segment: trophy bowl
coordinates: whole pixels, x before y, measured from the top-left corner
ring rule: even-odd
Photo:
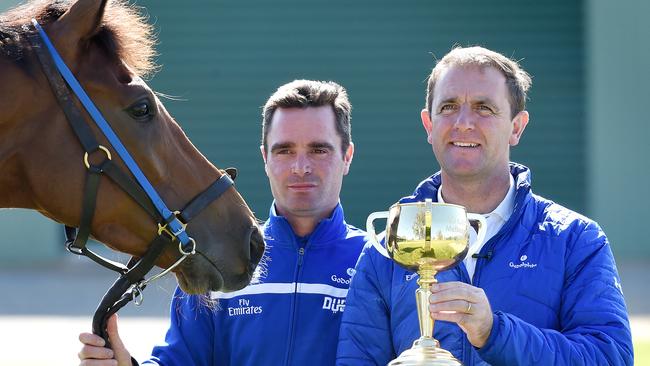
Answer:
[[[380,253],[407,269],[419,273],[418,283],[419,287],[416,291],[416,299],[421,337],[415,341],[412,347],[404,352],[396,359],[390,362],[388,366],[407,365],[463,365],[451,353],[441,348],[438,341],[433,338],[433,323],[428,311],[428,299],[431,294],[430,285],[436,282],[435,274],[440,271],[450,269],[464,259],[469,247],[470,220],[478,221],[479,225],[477,241],[482,241],[485,235],[486,223],[483,215],[468,214],[463,206],[433,202],[427,199],[423,202],[399,203],[392,205],[388,211],[374,212],[367,218],[367,231],[371,237],[371,241]],[[378,241],[373,221],[383,218],[387,219],[384,242],[385,247]]]

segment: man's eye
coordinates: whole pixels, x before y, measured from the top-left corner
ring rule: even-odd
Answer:
[[[493,109],[486,105],[479,105],[477,108],[480,113],[485,114],[490,114],[494,113]]]
[[[456,110],[456,105],[450,104],[445,104],[447,105],[443,105],[440,109],[440,112],[443,113],[447,112],[451,112],[455,110]]]
[[[313,152],[317,154],[326,154],[328,151],[325,149],[314,149]]]

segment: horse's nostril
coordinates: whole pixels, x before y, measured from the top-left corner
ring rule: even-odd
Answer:
[[[250,258],[252,263],[258,264],[264,253],[265,246],[262,235],[257,227],[253,227],[251,232],[250,241]]]

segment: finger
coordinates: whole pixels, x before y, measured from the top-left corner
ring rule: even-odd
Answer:
[[[468,284],[463,282],[457,281],[452,281],[448,282],[438,282],[431,284],[431,289],[433,292],[435,288],[436,291],[442,291],[454,288],[470,286],[472,286]]]
[[[95,346],[100,347],[104,347],[105,343],[104,339],[97,335],[90,333],[81,333],[78,338],[81,343],[85,345]]]
[[[465,308],[468,302],[476,303],[477,301],[476,296],[471,289],[463,288],[451,288],[443,290],[436,291],[432,291],[429,297],[429,303],[432,304],[450,302],[461,300],[465,302]],[[462,311],[462,308],[458,309]]]
[[[90,359],[88,360],[84,360],[80,362],[79,366],[116,366],[118,365],[117,361],[113,360],[94,360]]]
[[[87,360],[107,360],[112,359],[114,354],[112,350],[104,347],[99,347],[84,345],[78,354],[78,358],[82,361]]]
[[[468,316],[469,315],[461,312],[451,311],[444,311],[446,310],[439,311],[435,311],[430,308],[430,315],[432,319],[446,321],[456,323],[463,323]]]
[[[104,347],[105,341],[101,337],[94,334],[88,333],[82,333],[79,335],[79,339],[83,346],[78,355],[79,359],[83,361],[87,359],[109,359],[113,358],[113,351],[110,349]]]
[[[429,312],[438,312],[459,313],[470,314],[474,313],[476,304],[465,300],[450,300],[452,301],[436,302],[430,303],[429,308]]]
[[[116,313],[108,319],[107,324],[107,333],[113,349],[118,350],[124,349],[125,347],[120,337],[118,330],[118,317]]]
[[[435,283],[431,284],[430,288],[431,292],[436,293],[441,293],[453,291],[457,292],[470,293],[475,291],[476,287],[466,283],[454,281],[455,282]]]
[[[107,324],[107,331],[110,342],[116,359],[119,365],[131,365],[131,358],[130,354],[127,349],[120,337],[118,330],[118,317],[116,313],[108,319]]]

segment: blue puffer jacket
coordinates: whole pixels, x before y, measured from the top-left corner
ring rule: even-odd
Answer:
[[[484,256],[491,252],[491,258],[478,259],[473,284],[484,289],[493,311],[493,328],[485,346],[480,349],[473,348],[457,324],[439,321],[434,324],[434,337],[466,365],[633,365],[633,355],[630,328],[615,262],[606,236],[596,223],[559,205],[532,194],[530,187],[530,171],[524,166],[511,163],[511,172],[515,178],[516,188],[514,212],[499,232],[485,244],[480,254]],[[403,269],[377,252],[371,245],[366,245],[358,262],[355,276],[348,294],[346,311],[343,318],[337,356],[337,365],[384,365],[410,347],[419,334],[415,297],[417,275]],[[426,197],[437,201],[437,190],[442,182],[437,174],[420,183],[413,195],[402,201],[423,201]],[[471,282],[463,263],[455,268],[438,274],[439,282],[456,281]]]
[[[339,204],[329,218],[321,221],[306,241],[297,238],[287,220],[271,211],[270,217],[263,227],[267,249],[260,282],[235,292],[227,293],[216,292],[211,294],[212,299],[218,300],[218,306],[211,308],[206,306],[204,298],[187,295],[177,290],[171,305],[171,324],[166,336],[166,344],[154,348],[152,359],[144,364],[196,366],[296,365],[329,366],[334,365],[341,316],[345,306],[345,299],[356,261],[367,240],[365,233],[345,223],[343,210]]]

